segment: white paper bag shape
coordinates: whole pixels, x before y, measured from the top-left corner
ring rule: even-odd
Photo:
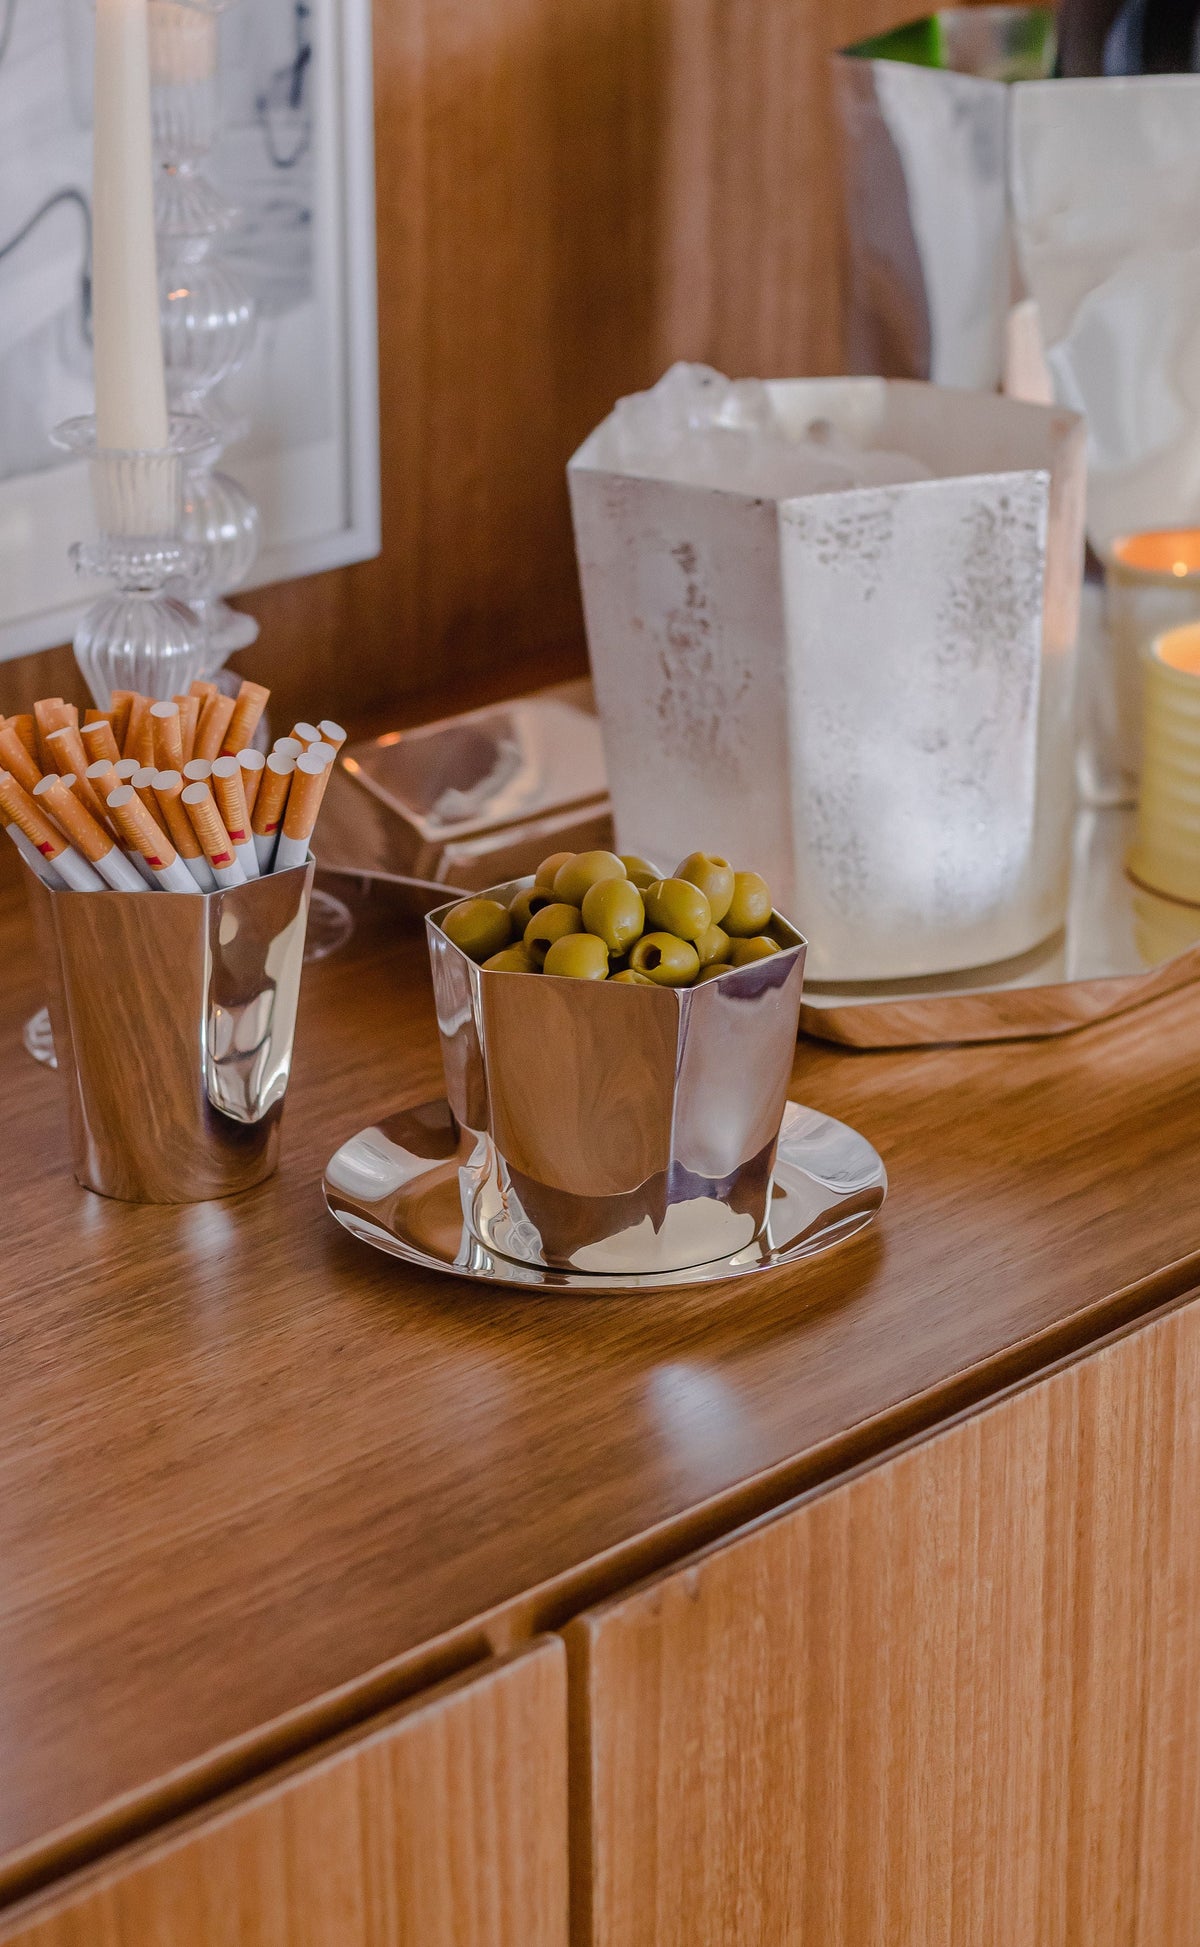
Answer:
[[[568,467],[584,605],[619,843],[671,869],[692,848],[711,849],[768,875],[779,907],[808,934],[811,978],[838,982],[914,977],[1011,958],[1051,935],[1065,917],[1072,805],[1074,649],[1082,552],[1083,428],[1073,413],[916,383],[869,380],[780,381],[768,387],[778,415],[796,432],[822,418],[864,444],[912,454],[933,470],[934,479],[777,500],[652,479],[615,469],[611,419],[586,441]]]

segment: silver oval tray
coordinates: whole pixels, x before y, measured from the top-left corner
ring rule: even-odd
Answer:
[[[1039,1037],[1061,1034],[1122,1013],[1193,982],[1200,976],[1200,909],[1172,902],[1130,881],[1123,864],[1132,836],[1135,811],[1120,808],[1081,811],[1077,817],[1068,915],[1064,930],[1021,959],[961,973],[886,983],[828,986],[806,983],[801,1012],[801,1031],[813,1037],[864,1049]]]
[[[469,1230],[463,1215],[471,1200],[473,1139],[460,1131],[444,1098],[395,1115],[353,1137],[336,1152],[326,1169],[323,1188],[330,1213],[355,1237],[409,1264],[477,1282],[565,1292],[610,1293],[710,1283],[754,1274],[821,1254],[869,1224],[887,1195],[887,1171],[873,1147],[851,1127],[802,1105],[788,1104],[780,1136],[769,1216],[763,1234],[736,1254],[682,1270],[606,1275],[516,1262],[491,1251]]]

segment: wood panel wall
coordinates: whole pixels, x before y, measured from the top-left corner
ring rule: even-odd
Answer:
[[[563,472],[568,455],[621,393],[650,384],[674,358],[704,359],[740,375],[837,370],[840,355],[837,175],[826,68],[829,49],[918,12],[917,0],[375,0],[375,37],[384,538],[379,561],[257,593],[247,601],[264,628],[246,666],[310,714],[319,704],[337,714],[561,646],[582,661],[583,649]],[[13,710],[32,695],[79,687],[68,655],[0,667],[0,709]]]

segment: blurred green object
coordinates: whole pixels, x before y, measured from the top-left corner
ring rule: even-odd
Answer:
[[[1054,75],[1057,52],[1056,16],[1053,9],[1039,6],[987,6],[941,10],[845,48],[845,54],[871,60],[886,60],[975,75],[982,78],[1006,82],[1046,79]]]

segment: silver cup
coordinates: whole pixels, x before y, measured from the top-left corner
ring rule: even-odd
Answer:
[[[684,1269],[730,1255],[753,1240],[766,1223],[775,1153],[795,1051],[806,948],[804,938],[776,913],[770,925],[782,951],[692,989],[675,990],[486,971],[473,963],[440,930],[449,904],[430,914],[426,922],[449,1103],[458,1122],[477,1139],[470,1167],[462,1172],[464,1218],[486,1248],[519,1262],[618,1274]],[[506,903],[532,880],[525,877],[488,894]]]
[[[67,1086],[74,1175],[82,1185],[109,1197],[138,1202],[187,1203],[228,1196],[264,1180],[277,1166],[281,1114],[290,1071],[313,867],[311,863],[225,892],[205,895],[50,892],[29,873],[29,889],[41,942],[59,1070]]]

